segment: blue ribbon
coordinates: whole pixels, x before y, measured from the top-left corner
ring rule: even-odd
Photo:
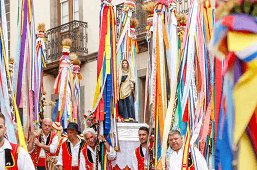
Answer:
[[[53,113],[52,120],[54,123],[55,121],[56,113],[58,109],[59,102],[59,98],[56,103],[56,105]]]

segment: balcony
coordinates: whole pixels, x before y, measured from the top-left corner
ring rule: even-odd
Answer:
[[[191,4],[191,0],[176,0],[177,4],[177,13],[180,13],[188,15],[190,6]]]
[[[73,52],[77,54],[79,59],[83,62],[85,62],[88,57],[86,57],[88,53],[87,43],[88,39],[87,28],[87,22],[78,21],[74,20],[74,21],[67,23],[51,29],[47,30],[45,34],[46,40],[46,46],[45,55],[46,53],[47,66],[44,70],[45,73],[56,74],[58,73],[59,61],[59,60],[62,55],[62,40],[66,38],[70,38],[72,40],[72,44],[70,50],[71,54]]]
[[[138,25],[136,29],[138,45],[139,47],[139,53],[147,51],[148,49],[147,41],[145,40],[146,32],[145,27],[146,29],[147,23],[147,12],[146,14],[142,8],[142,4],[147,0],[136,0],[136,3],[135,10],[132,15],[132,18],[136,18],[138,21]],[[122,10],[124,3],[123,3],[116,5],[116,25],[117,39],[119,38],[119,34],[118,36],[119,31],[118,28],[119,30],[120,19],[123,11]]]
[[[136,29],[138,45],[139,45],[139,52],[144,52],[148,50],[148,48],[147,43],[145,39],[146,33],[147,19],[147,15],[142,8],[142,4],[143,4],[149,1],[150,0],[136,0],[135,10],[132,15],[132,18],[136,18],[138,21],[138,25]],[[191,0],[176,0],[177,4],[177,13],[180,13],[188,15],[189,10],[190,6]],[[120,19],[122,14],[122,10],[124,3],[122,3],[117,5],[116,6],[116,26],[117,38],[118,38]]]

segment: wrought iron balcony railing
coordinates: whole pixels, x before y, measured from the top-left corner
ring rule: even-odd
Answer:
[[[143,4],[149,1],[150,0],[136,0],[135,12],[133,13],[132,17],[137,19],[139,23],[136,29],[137,34],[140,34],[145,32],[145,29],[147,25],[147,15],[142,8],[142,4]],[[177,13],[182,13],[187,15],[189,11],[191,0],[176,0],[177,4]],[[120,20],[122,13],[122,9],[124,4],[122,3],[117,5],[116,6],[116,15],[117,35],[119,32],[119,28]]]
[[[147,42],[146,42],[145,38],[147,22],[147,13],[142,9],[142,5],[147,2],[152,0],[136,0],[135,10],[132,15],[132,17],[137,19],[138,21],[138,25],[136,29],[138,43],[140,52],[144,52],[148,50]],[[176,0],[177,4],[177,13],[188,14],[191,1],[192,0]],[[116,24],[117,40],[119,37],[119,28],[120,20],[122,13],[123,3],[116,5]]]
[[[177,4],[177,13],[180,13],[188,15],[190,6],[191,4],[191,0],[176,0]]]
[[[147,25],[147,15],[142,8],[142,3],[146,0],[136,0],[135,12],[133,12],[132,18],[136,18],[138,21],[138,25],[136,29],[136,33],[139,34],[145,32],[145,29]],[[124,3],[123,3],[116,5],[116,19],[117,37],[119,37],[119,29],[118,31],[119,27],[120,21],[122,13],[122,10]]]
[[[62,40],[66,38],[70,38],[72,41],[72,46],[71,44],[70,52],[74,52],[75,53],[79,56],[83,56],[87,54],[88,54],[87,41],[88,41],[87,30],[87,22],[77,21],[75,20],[70,22],[51,29],[47,30],[45,34],[46,40],[46,59],[50,62],[58,60],[62,55]]]

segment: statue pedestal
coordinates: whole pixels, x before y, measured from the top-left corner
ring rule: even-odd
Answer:
[[[127,167],[131,169],[132,167],[132,156],[134,153],[134,151],[140,144],[138,136],[138,129],[142,126],[147,126],[148,128],[148,125],[144,123],[117,123],[118,135],[120,150],[121,151],[117,152],[117,158],[114,162],[113,160],[113,167],[117,166],[121,169],[123,169]]]
[[[118,132],[118,136],[120,141],[138,141],[139,143],[138,133],[138,129],[142,126],[147,126],[148,128],[148,125],[144,123],[117,123]]]

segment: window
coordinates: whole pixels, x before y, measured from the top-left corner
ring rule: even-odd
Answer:
[[[58,19],[59,17],[58,21],[59,25],[61,25],[65,24],[74,20],[80,20],[79,17],[79,4],[81,0],[57,0],[58,2]]]
[[[60,0],[61,10],[61,24],[65,24],[65,23],[69,22],[69,1],[67,0]]]
[[[79,20],[79,0],[73,0],[73,20]]]

